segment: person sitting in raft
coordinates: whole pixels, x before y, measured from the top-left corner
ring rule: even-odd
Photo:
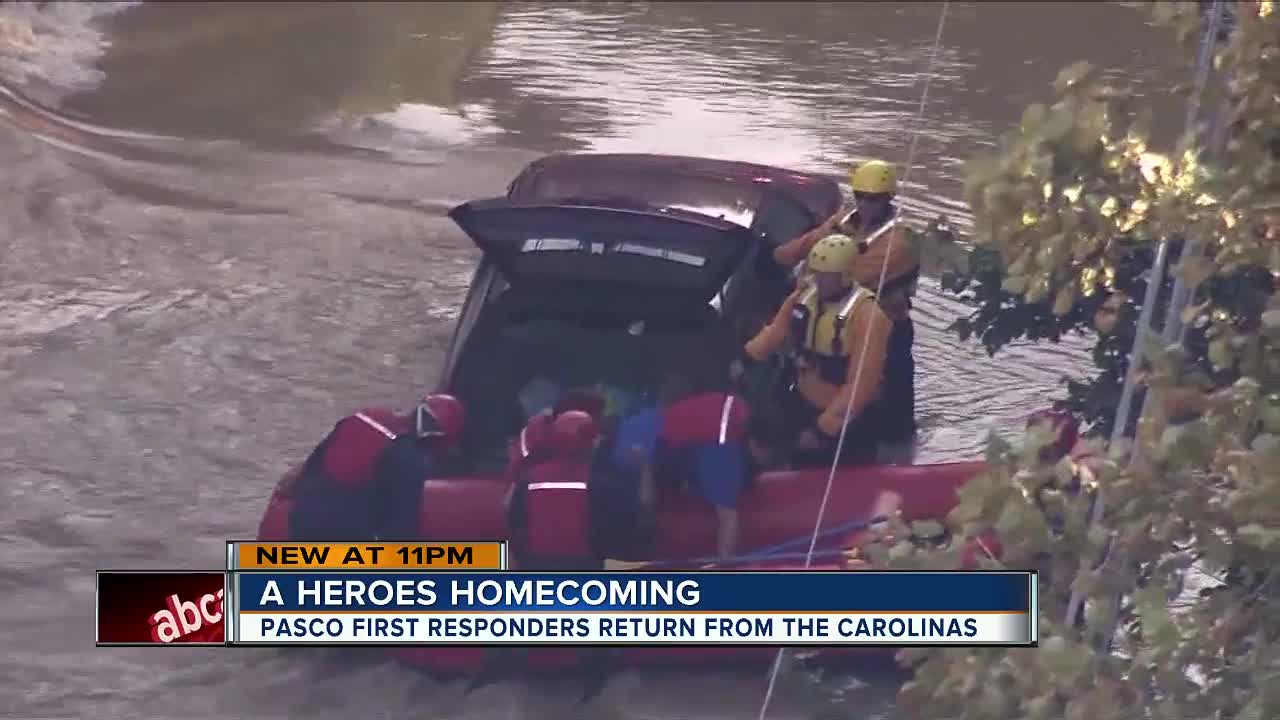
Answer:
[[[513,558],[520,570],[555,571],[587,571],[603,569],[603,560],[592,546],[589,488],[593,456],[600,440],[598,425],[591,415],[581,411],[573,410],[554,416],[544,451],[521,468],[519,480],[509,491],[506,503],[512,532]]]
[[[774,252],[774,260],[785,268],[795,270],[821,238],[836,232],[852,238],[858,248],[850,269],[855,281],[872,292],[893,324],[889,339],[883,389],[875,411],[881,421],[880,462],[909,462],[913,452],[916,429],[914,381],[915,365],[913,353],[914,327],[910,313],[920,271],[920,258],[910,229],[897,221],[897,211],[893,203],[897,187],[896,173],[889,164],[879,160],[871,160],[854,169],[849,176],[855,201],[853,212],[843,209],[819,226],[779,246]],[[883,269],[885,282],[880,282]]]
[[[590,572],[604,570],[604,558],[597,545],[594,528],[601,523],[599,508],[595,506],[591,482],[593,459],[601,438],[597,423],[589,413],[570,409],[553,417],[543,450],[534,451],[533,460],[521,466],[517,483],[509,490],[505,501],[512,538],[513,561],[517,570],[540,572]],[[603,688],[613,667],[613,653],[607,649],[586,649],[581,652],[580,663],[590,674],[582,700],[587,700]],[[491,651],[482,670],[470,684],[470,689],[493,682],[511,672],[523,652],[504,649]]]
[[[814,245],[807,262],[813,278],[798,288],[782,303],[773,320],[743,347],[744,360],[758,362],[788,346],[795,359],[796,381],[783,400],[783,419],[776,444],[796,468],[829,465],[835,459],[840,465],[873,464],[879,445],[882,407],[877,405],[883,385],[892,323],[869,291],[856,285],[850,268],[858,251],[855,242],[845,235],[831,235]],[[833,457],[847,413],[849,425],[839,459]],[[740,377],[745,364],[740,360],[734,363],[733,375]]]
[[[435,394],[425,397],[412,411],[402,413],[384,408],[366,408],[340,420],[302,465],[293,493],[294,500],[289,519],[289,538],[301,541],[413,540],[418,535],[424,480],[431,475],[440,460],[456,452],[465,424],[465,409],[453,395]]]

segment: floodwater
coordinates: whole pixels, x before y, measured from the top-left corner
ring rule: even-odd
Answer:
[[[277,474],[312,447],[335,418],[364,403],[403,403],[432,383],[477,254],[442,214],[455,202],[498,193],[525,162],[552,150],[645,151],[719,156],[842,173],[850,160],[874,156],[903,163],[941,6],[930,3],[606,3],[600,4],[394,3],[8,3],[0,5],[0,400],[11,422],[0,429],[0,543],[5,544],[0,579],[0,715],[17,718],[572,718],[573,685],[497,685],[464,699],[460,688],[360,653],[92,649],[94,568],[216,568],[226,539],[250,537]],[[1165,103],[1161,118],[1183,117],[1171,86],[1187,77],[1189,60],[1132,8],[1093,3],[951,4],[904,203],[910,210],[968,220],[960,200],[963,161],[1016,122],[1025,104],[1045,98],[1060,66],[1088,58]],[[989,429],[1006,430],[1060,391],[1059,377],[1083,371],[1078,344],[1010,348],[994,359],[943,331],[964,307],[926,282],[916,310],[921,462],[975,456]],[[727,670],[626,675],[586,717],[685,718],[755,717],[764,688],[764,672]],[[866,718],[891,717],[892,682],[870,676],[849,702]],[[802,717],[804,705],[784,692],[770,717]]]

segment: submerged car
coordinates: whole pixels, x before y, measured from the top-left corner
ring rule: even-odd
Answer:
[[[763,313],[771,313],[793,287],[792,277],[772,261],[772,248],[821,223],[842,205],[839,185],[824,176],[740,162],[656,155],[564,154],[536,160],[515,178],[504,197],[477,200],[455,207],[449,215],[482,252],[443,367],[439,389],[459,397],[467,408],[463,466],[450,477],[426,479],[419,531],[426,541],[508,537],[503,499],[508,487],[504,472],[509,444],[533,413],[550,406],[565,389],[595,388],[608,398],[610,411],[621,413],[652,394],[666,360],[678,353],[719,358],[724,372]],[[977,462],[849,468],[836,471],[818,548],[829,551],[847,546],[864,527],[876,499],[885,489],[898,493],[906,518],[942,518],[955,504],[957,487],[981,469]],[[743,553],[782,548],[804,551],[812,534],[830,471],[823,469],[765,472],[755,479],[740,507],[739,547]],[[671,490],[659,493],[656,541],[649,557],[619,559],[678,563],[714,555],[716,523],[712,508],[699,497]],[[771,657],[767,648],[721,648],[713,652],[676,648],[636,650],[636,657],[662,662],[723,655]],[[288,540],[289,492],[284,484],[273,497],[259,532],[261,540]],[[443,669],[463,669],[479,657],[465,649],[422,648],[407,653],[418,663]]]
[[[676,349],[723,356],[725,373],[753,318],[773,311],[792,288],[791,275],[772,262],[771,248],[817,225],[841,207],[840,188],[829,178],[743,163],[651,155],[556,155],[533,163],[512,182],[506,197],[467,202],[449,214],[483,252],[443,368],[442,386],[462,399],[478,422],[467,434],[468,456],[501,464],[508,439],[521,429],[528,415],[515,400],[534,377],[565,387],[601,386],[621,396],[634,396],[654,387],[653,369]]]

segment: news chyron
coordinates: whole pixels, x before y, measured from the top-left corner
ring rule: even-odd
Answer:
[[[413,543],[242,543],[228,543],[225,569],[215,572],[103,572],[98,577],[98,643],[102,645],[355,646],[508,646],[585,647],[590,646],[923,647],[1034,646],[1038,640],[1036,574],[1005,571],[922,572],[876,571],[854,557],[804,570],[739,569],[683,570],[641,567],[609,572],[521,572],[508,569],[508,548],[504,542]]]
[[[228,542],[226,568],[214,571],[160,571],[104,570],[97,572],[96,595],[96,645],[106,647],[135,646],[228,646],[233,644],[227,634],[228,616],[234,617],[233,581],[238,572],[342,571],[397,572],[496,570],[506,569],[506,544],[499,542],[457,543],[333,543],[317,544]]]

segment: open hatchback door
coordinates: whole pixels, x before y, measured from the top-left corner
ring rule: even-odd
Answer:
[[[593,286],[603,290],[653,292],[709,302],[743,261],[755,240],[750,230],[730,222],[680,210],[617,206],[513,201],[504,197],[465,203],[452,209],[450,216],[498,268],[512,285]]]

